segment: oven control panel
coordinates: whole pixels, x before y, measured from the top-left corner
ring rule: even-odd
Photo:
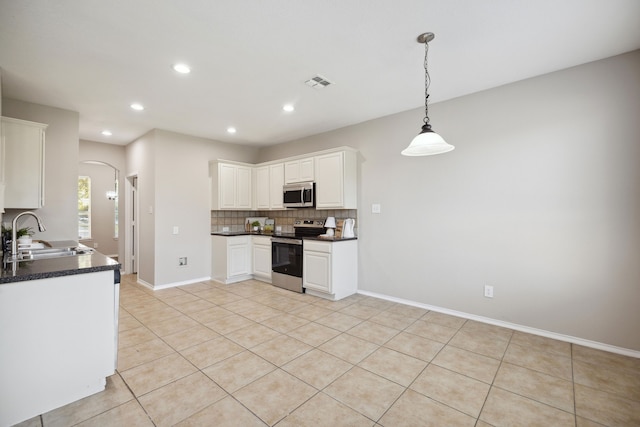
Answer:
[[[323,219],[295,219],[294,222],[294,227],[297,228],[307,227],[310,228],[323,228],[325,220]]]

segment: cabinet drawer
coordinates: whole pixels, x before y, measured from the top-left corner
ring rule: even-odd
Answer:
[[[307,251],[330,253],[332,252],[332,243],[315,241],[309,240],[305,240],[303,246],[304,250]]]
[[[229,246],[236,245],[248,245],[250,236],[248,235],[243,235],[245,236],[240,236],[228,237],[227,241]]]
[[[253,245],[267,246],[271,247],[271,238],[269,237],[256,236],[252,236],[252,239]]]

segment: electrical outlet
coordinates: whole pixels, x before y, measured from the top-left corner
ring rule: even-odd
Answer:
[[[179,260],[179,264],[177,265],[182,266],[186,266],[187,264],[187,257],[180,257]]]
[[[493,298],[494,292],[493,286],[487,285],[485,285],[484,288],[484,296],[488,298]]]

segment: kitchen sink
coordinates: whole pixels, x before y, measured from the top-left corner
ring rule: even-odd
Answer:
[[[84,254],[88,254],[94,252],[91,248],[80,245],[74,241],[63,241],[51,242],[41,241],[38,243],[42,243],[41,247],[19,249],[18,261],[28,261],[63,257],[67,257]]]
[[[25,261],[30,260],[47,259],[52,258],[73,256],[79,254],[74,248],[49,248],[45,249],[36,249],[24,251],[20,251],[19,260],[23,260]]]

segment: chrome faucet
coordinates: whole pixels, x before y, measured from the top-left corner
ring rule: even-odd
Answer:
[[[13,219],[12,226],[12,236],[11,259],[16,261],[18,258],[18,252],[17,247],[18,249],[17,238],[17,223],[19,218],[26,215],[31,215],[36,219],[39,231],[42,232],[46,230],[45,226],[42,223],[39,217],[33,212],[29,211],[26,211],[19,214]]]

